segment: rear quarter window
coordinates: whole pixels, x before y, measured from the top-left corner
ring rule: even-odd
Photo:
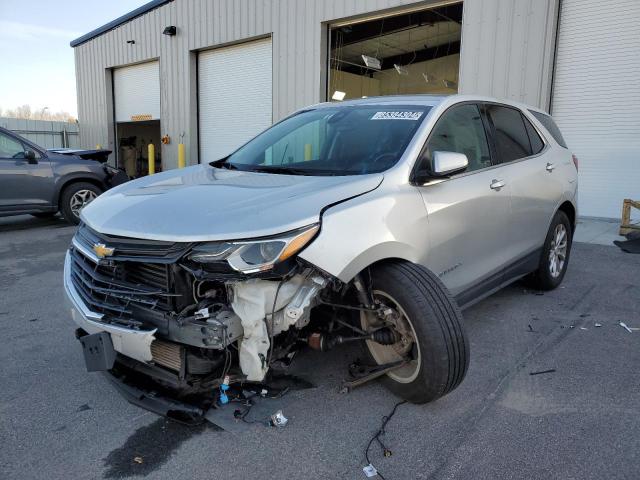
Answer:
[[[555,122],[551,116],[540,112],[529,110],[532,115],[538,120],[551,135],[558,144],[564,148],[568,148],[560,130]]]

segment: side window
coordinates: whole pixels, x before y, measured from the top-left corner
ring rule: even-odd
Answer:
[[[527,118],[523,117],[531,145],[532,153],[534,155],[540,153],[544,147],[544,143],[542,139],[535,128]]]
[[[493,105],[487,105],[487,112],[494,126],[496,150],[500,161],[504,163],[527,157],[532,154],[529,138],[522,115],[519,110],[512,108]]]
[[[22,143],[3,133],[0,133],[0,158],[11,159],[15,159],[24,158],[24,148]]]
[[[555,122],[552,117],[543,113],[530,110],[530,113],[534,115],[536,118],[545,128],[559,145],[565,148],[568,148],[565,141],[560,130]]]
[[[491,159],[486,135],[480,112],[477,105],[467,104],[454,107],[444,113],[435,126],[427,143],[421,166],[421,170],[427,167],[431,162],[434,151],[442,151],[462,153],[468,157],[469,165],[466,171],[473,171],[491,166]]]

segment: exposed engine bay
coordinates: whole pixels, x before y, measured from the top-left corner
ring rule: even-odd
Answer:
[[[220,246],[199,249],[194,246],[109,237],[95,232],[82,224],[68,254],[65,272],[69,296],[87,308],[96,319],[84,323],[74,315],[81,328],[77,333],[85,349],[85,359],[90,370],[110,369],[128,378],[142,376],[169,390],[178,398],[207,393],[216,396],[221,386],[262,383],[274,365],[286,365],[299,348],[306,346],[323,351],[349,341],[368,341],[401,348],[406,341],[401,331],[393,327],[395,311],[372,298],[362,277],[346,284],[293,255],[271,268],[245,273],[228,267],[233,257]],[[90,333],[108,332],[117,355],[104,366],[91,367],[92,361],[86,357],[93,347],[87,345]],[[359,317],[363,313],[378,320],[365,323],[372,328],[363,328]],[[99,253],[113,253],[96,259]]]

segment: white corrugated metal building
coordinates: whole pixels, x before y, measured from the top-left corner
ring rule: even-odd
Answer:
[[[640,69],[640,38],[635,27],[640,17],[640,3],[634,0],[482,0],[427,1],[383,0],[156,0],[72,42],[75,52],[81,143],[86,146],[99,144],[114,151],[112,161],[144,175],[147,142],[156,145],[158,168],[176,168],[178,142],[186,144],[187,164],[215,160],[294,110],[326,100],[401,93],[478,93],[520,101],[552,111],[574,153],[580,158],[580,213],[585,216],[617,217],[623,197],[640,198],[640,90],[635,86]]]

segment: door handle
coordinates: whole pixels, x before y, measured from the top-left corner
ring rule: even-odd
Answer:
[[[494,190],[498,191],[506,185],[507,184],[503,181],[505,180],[500,180],[494,179],[490,185],[490,188]]]
[[[556,167],[555,168],[555,164],[551,163],[547,163],[546,165],[546,169],[548,172],[552,172]]]

